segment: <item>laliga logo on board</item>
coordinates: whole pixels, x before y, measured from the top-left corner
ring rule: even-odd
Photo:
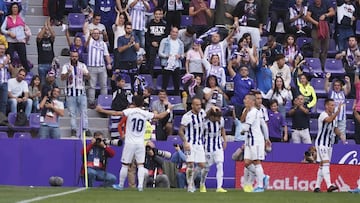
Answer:
[[[308,191],[312,190],[311,191],[315,189],[316,182],[314,179],[313,181],[307,180],[299,180],[299,177],[295,176],[293,177],[286,177],[283,179],[273,179],[275,180],[270,179],[271,183],[269,184],[268,189],[273,190],[289,190]],[[244,182],[243,183],[244,178],[243,175],[241,178],[241,185],[243,188]]]
[[[340,159],[340,160],[338,164],[345,164],[356,165],[360,165],[359,161],[357,157],[358,154],[357,151],[351,151],[347,153]]]

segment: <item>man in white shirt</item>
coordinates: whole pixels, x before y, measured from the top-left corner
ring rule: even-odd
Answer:
[[[12,78],[8,80],[8,103],[10,106],[10,111],[14,113],[18,112],[18,105],[19,103],[23,103],[26,105],[25,109],[25,113],[28,119],[32,109],[32,105],[33,101],[29,97],[29,91],[27,82],[24,80],[26,75],[26,73],[25,69],[20,69],[18,73],[16,78]]]

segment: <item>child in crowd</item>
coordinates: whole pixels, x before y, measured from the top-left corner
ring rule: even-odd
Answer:
[[[29,96],[33,101],[33,103],[32,112],[35,113],[39,112],[39,103],[41,96],[41,83],[39,75],[36,75],[32,77],[29,88]]]
[[[282,115],[278,110],[278,104],[277,100],[271,100],[270,103],[270,110],[268,111],[268,115],[269,119],[268,124],[269,137],[271,142],[287,142],[288,140],[288,131],[285,119]]]

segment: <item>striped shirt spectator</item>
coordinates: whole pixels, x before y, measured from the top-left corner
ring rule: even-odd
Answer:
[[[295,5],[294,5],[289,8],[290,18],[291,19],[295,18],[296,16],[301,15],[306,16],[307,10],[308,10],[307,6],[303,6],[299,7]],[[307,23],[304,18],[297,18],[297,19],[292,22],[291,21],[291,26],[296,26],[303,27],[307,26]],[[299,12],[303,11],[302,12],[302,13]]]
[[[104,56],[110,56],[108,50],[107,46],[105,42],[101,40],[95,40],[92,38],[90,38],[90,40],[88,48],[88,66],[93,67],[101,67],[105,66],[105,63]]]
[[[140,46],[145,49],[145,32],[144,30],[146,26],[146,11],[150,11],[150,7],[147,1],[141,0],[129,0],[128,3],[129,8],[130,12],[130,16],[135,36],[140,40]]]
[[[79,62],[75,65],[73,65],[69,62],[64,65],[62,70],[62,74],[66,74],[70,69],[69,77],[67,79],[66,83],[65,94],[68,96],[76,96],[85,95],[85,83],[83,79],[83,77],[89,73],[85,64],[80,62]]]

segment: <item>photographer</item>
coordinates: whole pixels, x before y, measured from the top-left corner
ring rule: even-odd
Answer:
[[[116,182],[116,177],[112,174],[106,171],[107,162],[107,158],[115,156],[115,151],[109,146],[104,138],[102,132],[95,132],[90,144],[86,145],[87,161],[87,165],[88,181],[89,187],[93,187],[93,184],[95,180],[104,182],[103,186],[105,187],[110,186]],[[81,154],[84,155],[84,151],[82,149]],[[85,173],[82,169],[82,175]]]
[[[171,153],[170,152],[157,149],[154,144],[150,140],[146,145],[146,151],[144,167],[148,170],[146,175],[145,176],[145,181],[146,187],[160,187],[169,188],[170,184],[169,179],[167,175],[163,173],[163,162],[164,162],[163,158],[167,158],[167,159],[171,157]]]
[[[60,89],[56,87],[52,89],[51,94],[50,96],[45,95],[39,105],[40,108],[42,113],[40,119],[41,124],[40,127],[38,134],[39,138],[42,139],[49,138],[54,139],[58,139],[62,136],[60,135],[59,120],[59,116],[64,116],[64,105],[62,101],[58,100],[58,98],[60,94]]]
[[[316,163],[317,157],[317,151],[315,146],[310,146],[306,152],[305,150],[304,156],[304,160],[303,158],[302,163]]]

